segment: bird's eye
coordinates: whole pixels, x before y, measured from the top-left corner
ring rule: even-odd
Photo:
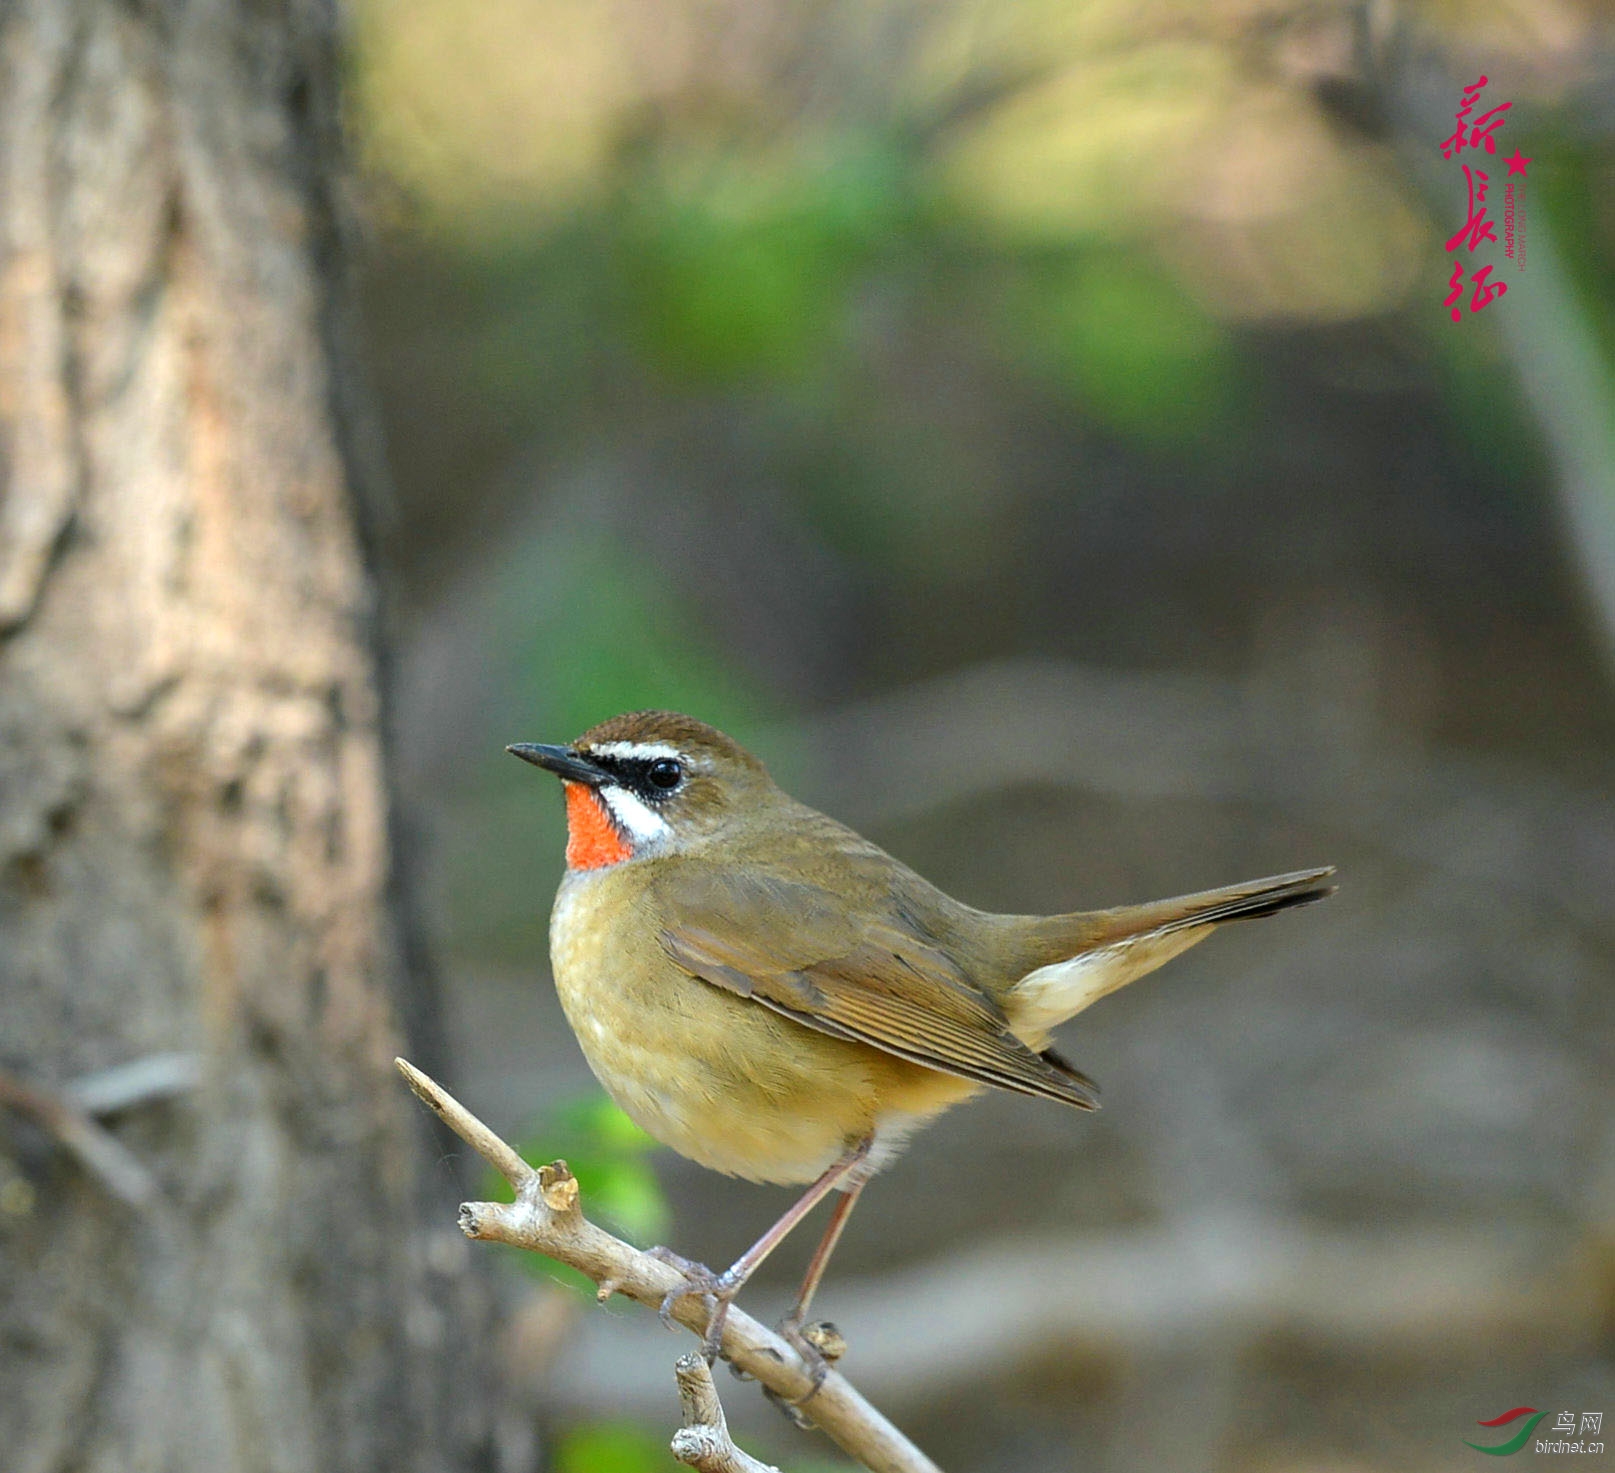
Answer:
[[[646,774],[651,787],[664,792],[669,792],[678,786],[683,774],[681,766],[678,761],[671,758],[660,758],[650,764]]]

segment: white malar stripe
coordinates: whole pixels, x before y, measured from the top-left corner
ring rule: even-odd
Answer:
[[[663,818],[626,788],[615,784],[601,786],[598,791],[617,822],[639,845],[647,844],[665,836],[671,828]]]
[[[631,760],[654,760],[667,758],[678,759],[683,755],[669,744],[659,742],[643,743],[624,741],[610,741],[591,745],[584,749],[585,753],[612,758]]]

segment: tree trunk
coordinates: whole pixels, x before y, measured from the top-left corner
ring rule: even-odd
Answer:
[[[389,1061],[401,1044],[393,1010],[410,986],[390,865],[388,797],[375,643],[376,588],[366,561],[363,449],[346,352],[334,15],[317,0],[16,0],[0,4],[0,1069],[47,1091],[115,1065],[178,1049],[200,1059],[199,1079],[179,1097],[133,1103],[107,1125],[156,1180],[155,1198],[133,1207],[16,1111],[0,1114],[0,1457],[16,1473],[113,1470],[399,1470],[462,1465],[483,1405],[458,1278],[433,1279],[423,1249],[417,1127]]]

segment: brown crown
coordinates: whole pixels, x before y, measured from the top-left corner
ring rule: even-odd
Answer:
[[[583,749],[605,742],[665,743],[687,753],[709,755],[762,773],[763,764],[741,745],[717,729],[686,715],[663,710],[645,710],[618,715],[596,725],[578,737],[573,746]]]

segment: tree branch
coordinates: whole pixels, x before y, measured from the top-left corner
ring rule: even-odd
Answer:
[[[562,1160],[535,1169],[439,1085],[401,1058],[396,1064],[413,1090],[449,1127],[510,1182],[516,1193],[515,1203],[464,1203],[459,1213],[460,1228],[471,1238],[502,1243],[541,1253],[582,1272],[595,1283],[600,1302],[616,1292],[657,1310],[667,1295],[686,1281],[680,1272],[602,1230],[582,1216],[577,1183]],[[802,1407],[831,1439],[874,1473],[941,1473],[939,1469],[834,1369],[815,1393],[811,1374],[787,1342],[738,1309],[731,1309],[722,1335],[721,1352],[727,1360],[781,1398]],[[699,1295],[675,1300],[671,1316],[697,1335],[705,1334],[708,1314]]]
[[[0,1106],[29,1116],[79,1162],[113,1197],[142,1212],[156,1211],[160,1200],[160,1186],[145,1165],[123,1144],[62,1093],[27,1083],[9,1072],[0,1069]]]
[[[778,1469],[753,1458],[733,1443],[710,1369],[702,1355],[691,1351],[680,1357],[674,1368],[679,1389],[683,1423],[672,1439],[671,1450],[677,1459],[702,1473],[779,1473]]]

